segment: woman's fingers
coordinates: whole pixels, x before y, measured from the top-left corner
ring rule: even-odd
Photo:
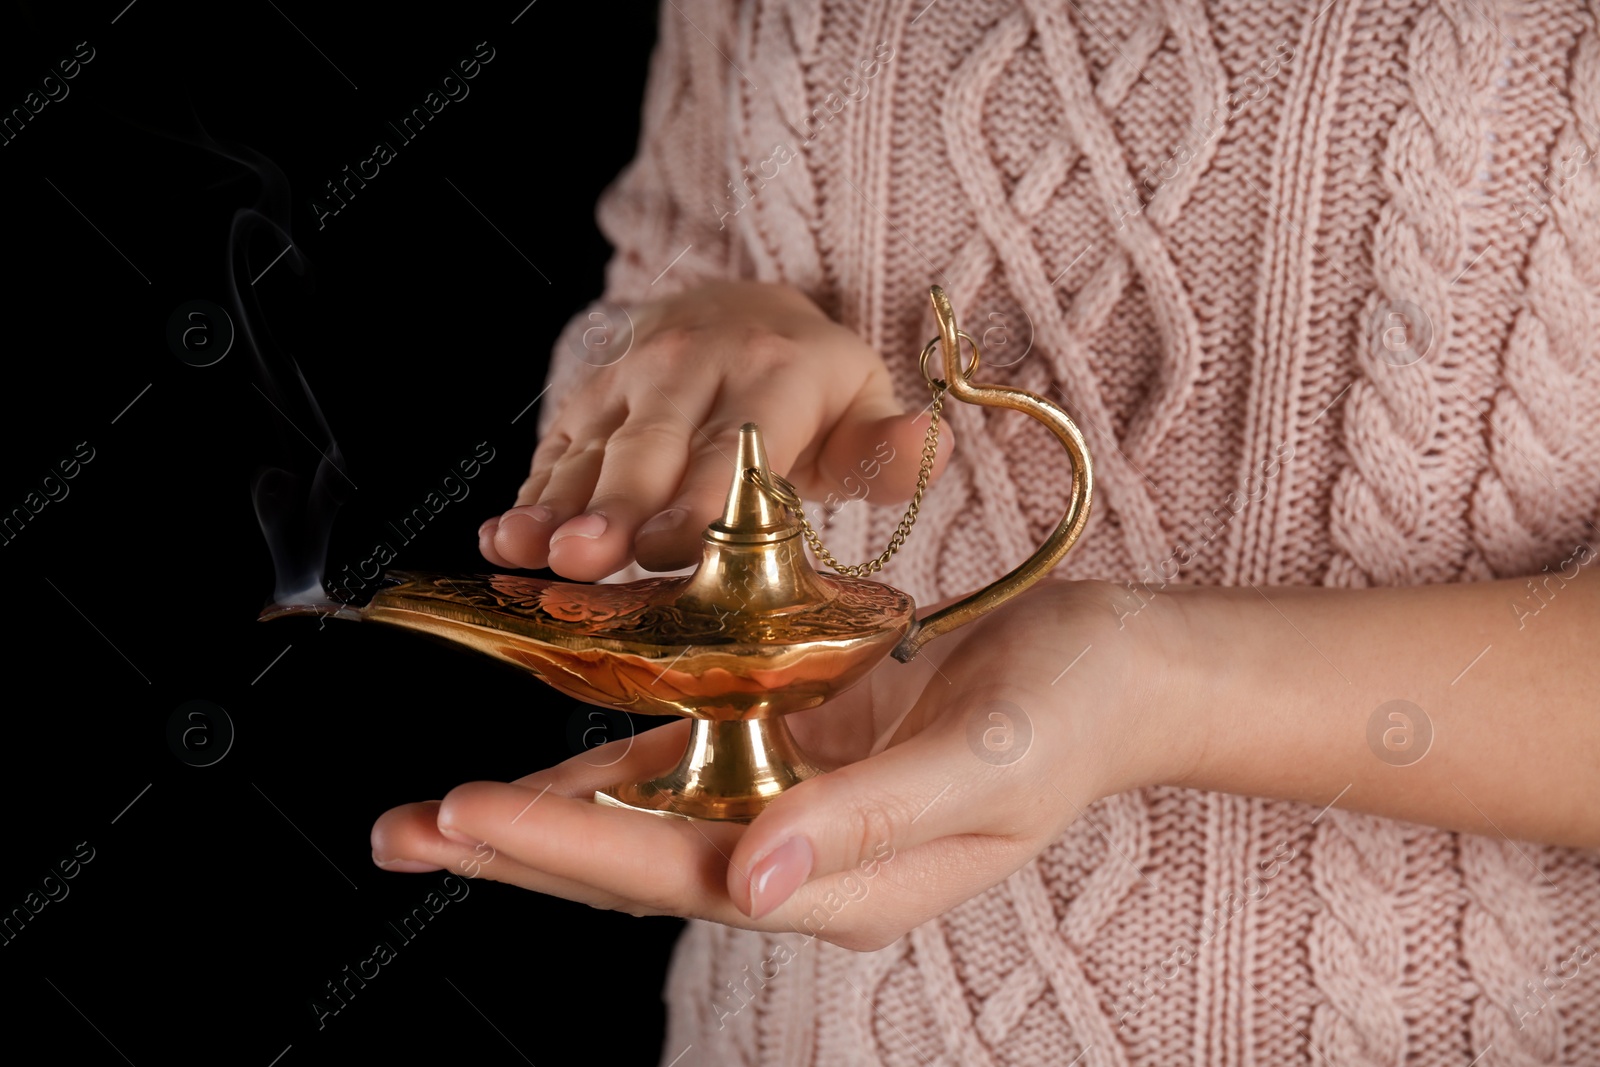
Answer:
[[[496,515],[487,519],[480,525],[478,533],[480,554],[493,565],[504,568],[515,568],[516,564],[512,563],[501,555],[496,547],[496,542],[501,516]]]
[[[529,475],[519,489],[513,506],[479,527],[480,552],[498,566],[538,569],[547,566],[551,535],[558,527],[582,511],[590,496],[602,462],[606,440],[624,420],[625,412],[619,405],[599,402],[582,409],[582,415],[548,433],[533,452]]]
[[[633,414],[606,440],[600,469],[582,513],[554,529],[550,539],[549,566],[562,576],[590,582],[615,572],[634,559],[634,540],[642,523],[664,509],[682,481],[694,427],[664,394],[658,394]]]
[[[909,498],[917,484],[931,411],[903,414],[881,359],[848,331],[780,302],[787,326],[755,325],[751,308],[735,311],[729,322],[671,329],[641,346],[640,357],[653,352],[655,362],[629,380],[609,379],[572,398],[538,450],[514,506],[479,531],[480,551],[497,566],[548,567],[569,578],[593,581],[614,573],[635,558],[649,570],[675,569],[695,562],[700,532],[718,515],[728,492],[740,426],[754,421],[762,429],[772,470],[790,477],[804,495],[835,507],[873,495],[887,503]],[[935,465],[936,473],[952,449],[946,432]]]
[[[664,914],[658,910],[642,909],[636,896],[606,891],[598,886],[566,878],[526,862],[512,850],[488,835],[474,836],[447,819],[441,828],[440,800],[398,806],[379,817],[372,830],[373,861],[386,870],[401,872],[443,869],[469,877],[484,877],[600,907],[642,914]],[[644,779],[667,769],[681,755],[687,739],[688,722],[672,724],[592,749],[560,764],[524,777],[505,789],[517,789],[522,804],[507,822],[508,829],[537,823],[529,822],[548,801],[590,802],[595,790],[622,780]]]
[[[592,437],[573,444],[552,466],[545,486],[536,504],[515,506],[501,516],[494,535],[493,548],[498,556],[518,567],[533,569],[545,567],[548,563],[551,536],[557,528],[582,511],[591,494],[603,462],[605,437]]]
[[[441,870],[469,879],[484,878],[585,903],[598,908],[628,910],[635,906],[633,900],[605,893],[592,886],[564,879],[528,866],[486,842],[459,842],[442,836],[436,827],[440,800],[403,805],[386,812],[376,821],[372,833],[373,862],[384,870],[401,873],[419,873]]]
[[[573,444],[573,438],[565,433],[552,432],[544,437],[537,446],[530,462],[530,473],[518,490],[513,506],[525,506],[537,503],[543,493],[555,464],[570,450]],[[605,425],[610,425],[610,419],[607,424],[585,428],[578,439],[585,440],[604,436]]]
[[[582,852],[595,840],[656,855],[659,862],[600,870],[598,883],[570,878],[528,861],[515,834],[495,833],[499,839],[455,841],[438,833],[440,800],[404,805],[382,815],[372,833],[374,862],[388,871],[445,871],[466,879],[488,879],[602,908],[638,915],[675,915],[701,917],[739,927],[817,937],[861,951],[884,947],[910,928],[947,911],[953,901],[965,899],[996,883],[1019,864],[1017,847],[996,837],[950,837],[913,848],[878,848],[857,865],[831,876],[819,876],[761,920],[751,920],[735,906],[724,887],[730,843],[716,840],[738,829],[698,823],[709,832],[699,837],[692,823],[594,806],[551,793],[526,811],[524,822],[540,810],[539,831],[546,851],[559,857]],[[645,843],[614,840],[612,819],[579,820],[580,831],[569,830],[567,816],[605,813],[650,837]],[[485,793],[464,787],[458,803],[482,807],[492,820],[493,801]],[[695,834],[682,849],[658,835],[671,827]],[[666,862],[699,870],[700,877],[663,877]],[[525,789],[511,797],[505,811],[532,793]],[[540,809],[552,797],[570,810]],[[423,857],[394,862],[392,856]]]
[[[529,478],[518,495],[518,504],[480,529],[480,551],[496,565],[535,568],[548,566],[564,577],[591,582],[616,572],[635,558],[652,570],[674,569],[695,562],[702,530],[720,514],[732,482],[741,426],[751,421],[761,426],[771,466],[782,473],[822,434],[826,400],[816,384],[797,371],[773,373],[739,387],[726,382],[721,396],[698,395],[681,387],[665,390],[654,386],[634,399],[628,417],[616,424],[596,422],[571,439],[540,445]]]
[[[748,388],[730,389],[700,426],[691,427],[685,438],[686,460],[681,480],[661,509],[637,530],[635,540],[636,557],[645,568],[663,570],[690,565],[699,558],[700,537],[706,526],[720,516],[737,473],[735,466],[742,425],[754,422],[760,429],[771,469],[783,473],[820,430],[820,401],[807,384],[787,375],[774,377]]]
[[[650,912],[686,914],[722,922],[737,922],[740,917],[723,890],[727,855],[744,827],[733,824],[697,823],[607,806],[593,802],[496,782],[473,782],[455,788],[443,799],[438,815],[440,833],[474,841],[483,840],[528,868],[632,902]]]

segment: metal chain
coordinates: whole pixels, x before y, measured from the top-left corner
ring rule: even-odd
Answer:
[[[820,561],[839,574],[850,577],[866,577],[879,571],[905,543],[917,519],[921,502],[930,478],[937,453],[940,419],[947,384],[942,380],[930,379],[934,397],[931,406],[931,417],[924,445],[916,488],[906,512],[884,551],[874,559],[858,565],[844,565],[825,547],[816,531],[805,516],[798,496],[791,485],[779,475],[769,474],[771,481],[758,477],[754,468],[746,472],[757,486],[770,497],[796,514],[806,540]]]

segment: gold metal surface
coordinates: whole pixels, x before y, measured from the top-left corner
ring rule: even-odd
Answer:
[[[958,330],[949,298],[941,288],[934,285],[929,293],[939,327],[938,341],[942,353],[945,386],[951,396],[968,403],[1009,408],[1023,412],[1045,424],[1066,448],[1072,465],[1072,479],[1066,511],[1055,529],[1032,555],[996,582],[914,623],[892,655],[903,663],[914,657],[926,643],[989,612],[1040,580],[1060,561],[1085,528],[1092,499],[1092,468],[1087,445],[1075,424],[1063,409],[1043,397],[1016,388],[971,384],[970,377],[980,364],[980,350],[975,340]],[[972,363],[963,370],[959,342],[965,337],[974,351]],[[926,359],[933,342],[924,351],[923,366],[926,377]]]
[[[786,788],[823,772],[800,751],[782,717],[737,721],[695,720],[691,725],[691,736],[683,756],[670,772],[643,783],[624,783],[596,793],[595,801],[612,806],[633,808],[657,814],[708,820],[748,822]]]
[[[886,552],[855,568],[840,567],[802,516],[800,499],[788,482],[770,470],[760,431],[753,423],[742,427],[724,513],[703,532],[701,562],[691,575],[616,584],[588,585],[504,575],[448,576],[395,571],[366,607],[320,604],[270,605],[262,619],[302,614],[360,619],[398,626],[466,646],[527,670],[557,689],[586,702],[644,714],[691,718],[690,742],[675,768],[650,781],[621,783],[596,793],[596,802],[669,816],[747,822],[786,789],[823,771],[800,751],[781,716],[820,705],[859,681],[888,656],[908,661],[930,640],[990,611],[1043,577],[1073,544],[1086,523],[1092,489],[1090,461],[1082,436],[1062,408],[1023,390],[970,383],[982,360],[977,342],[957,328],[948,298],[937,286],[930,293],[941,333],[922,352],[921,367],[936,398],[916,494]],[[863,577],[886,563],[910,532],[936,455],[938,416],[945,394],[964,402],[1020,410],[1048,425],[1071,456],[1073,472],[1067,512],[1043,546],[1001,580],[919,621],[910,596]],[[805,543],[844,574],[819,575],[806,555]],[[927,361],[937,346],[941,350],[943,378],[930,377]],[[960,341],[971,346],[972,361],[962,368]]]

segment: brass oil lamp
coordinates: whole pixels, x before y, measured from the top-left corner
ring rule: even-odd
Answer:
[[[643,714],[683,716],[693,720],[688,746],[675,767],[650,781],[620,783],[594,794],[598,803],[693,819],[749,822],[780,792],[823,771],[800,750],[783,716],[818,706],[859,681],[887,656],[906,663],[929,641],[991,611],[1047,574],[1081,534],[1093,494],[1090,459],[1081,433],[1061,407],[1024,390],[969,382],[982,357],[976,340],[959,330],[946,293],[934,286],[929,293],[941,333],[921,351],[921,369],[933,392],[932,415],[916,493],[888,548],[877,559],[855,567],[839,566],[802,514],[800,500],[787,481],[770,470],[759,427],[748,423],[741,428],[734,473],[723,514],[703,531],[701,560],[693,574],[616,584],[580,584],[505,575],[449,576],[393,570],[365,608],[340,607],[331,614],[404,627],[462,644],[525,669],[555,688],[584,702]],[[918,618],[911,596],[864,577],[879,570],[908,537],[932,468],[944,395],[969,403],[1017,409],[1046,424],[1069,452],[1073,470],[1069,503],[1059,524],[1033,555],[996,582],[936,612]],[[260,617],[331,613],[320,605],[271,605]],[[807,558],[806,543],[839,574],[819,574]],[[930,376],[927,362],[937,347],[942,357],[943,378]],[[961,367],[962,340],[973,348],[971,364]]]

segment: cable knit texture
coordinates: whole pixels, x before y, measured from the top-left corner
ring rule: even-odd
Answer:
[[[1097,509],[1064,574],[1122,581],[1376,586],[1530,576],[1528,605],[1506,608],[1510,631],[1567,579],[1600,514],[1600,35],[1585,5],[1494,0],[1310,0],[1301,4],[1182,0],[665,0],[637,158],[603,197],[599,220],[616,247],[604,298],[624,306],[723,276],[793,284],[885,354],[907,407],[927,402],[914,357],[934,330],[924,293],[938,282],[986,350],[986,378],[1051,396],[1077,417],[1096,461]],[[1600,863],[1594,854],[1467,836],[1300,805],[1158,787],[1105,800],[1013,878],[875,954],[692,922],[673,959],[664,1064],[1590,1064],[1600,1060]],[[1065,458],[1040,427],[1011,413],[948,405],[961,447],[885,578],[924,601],[972,590],[1021,560],[1058,519],[1069,481]],[[901,511],[868,499],[838,509],[822,533],[841,558],[868,558],[889,538]],[[551,385],[557,398],[580,376],[585,311],[558,345]]]

